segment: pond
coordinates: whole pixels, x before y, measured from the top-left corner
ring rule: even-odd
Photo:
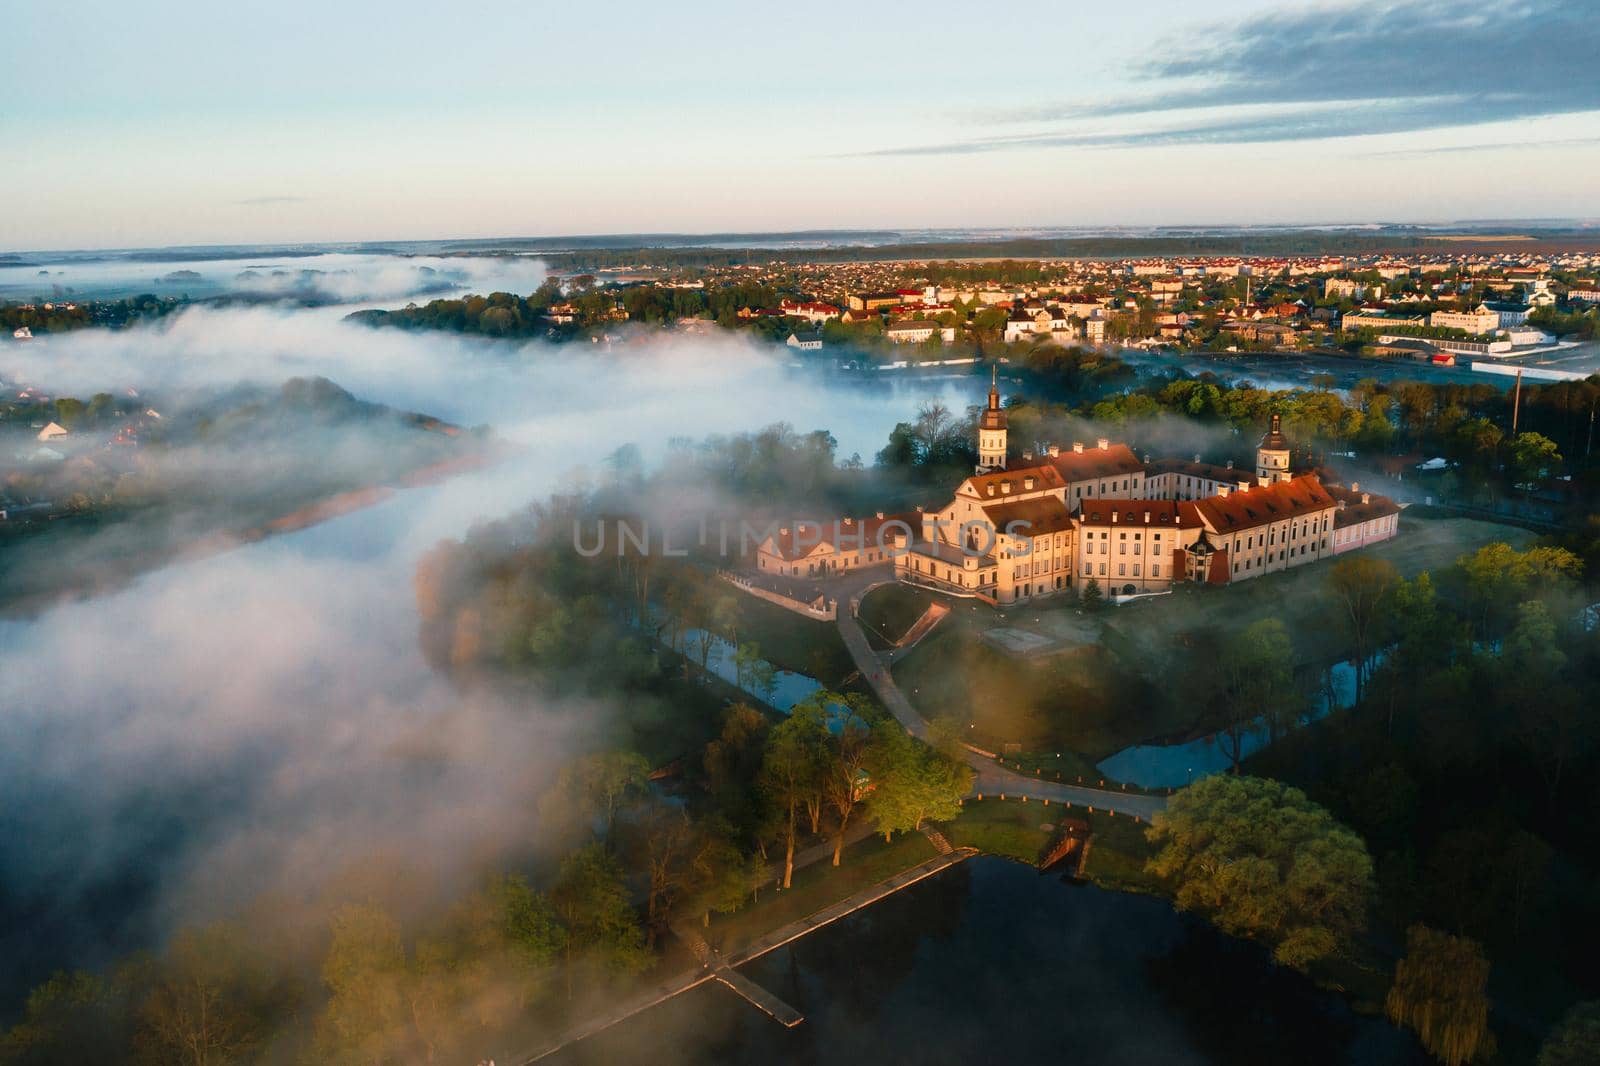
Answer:
[[[1414,1038],[1378,1018],[1357,1015],[1342,998],[1273,963],[1261,948],[1226,937],[1158,899],[1074,884],[1004,859],[980,856],[741,968],[741,972],[804,1013],[804,1023],[787,1030],[720,985],[707,984],[572,1047],[547,1062],[565,1064],[710,1062],[767,1066],[779,1063],[999,1063],[1190,1064],[1293,1063],[1297,1066],[1418,1066],[1429,1061]]]

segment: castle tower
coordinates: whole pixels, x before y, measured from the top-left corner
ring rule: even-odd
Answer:
[[[1004,469],[1006,465],[1007,445],[1007,417],[1001,406],[997,383],[997,368],[992,368],[991,388],[988,395],[988,405],[980,417],[978,425],[978,452],[979,458],[978,473]]]
[[[1260,484],[1269,485],[1290,479],[1290,445],[1281,430],[1280,414],[1272,413],[1269,430],[1261,439],[1256,454],[1256,476]]]

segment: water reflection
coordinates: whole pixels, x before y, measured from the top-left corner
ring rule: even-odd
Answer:
[[[743,971],[806,1014],[803,1025],[787,1031],[720,986],[708,985],[593,1038],[550,1060],[566,1064],[715,1062],[760,1064],[1060,1062],[1123,1064],[1349,1063],[1418,1066],[1427,1060],[1413,1039],[1378,1019],[1355,1015],[1341,998],[1272,963],[1260,948],[1228,939],[1156,899],[1072,885],[1004,860],[980,857],[746,966]]]

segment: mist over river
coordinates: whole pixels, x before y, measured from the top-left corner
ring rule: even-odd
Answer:
[[[609,712],[608,707],[513,707],[480,692],[463,692],[429,669],[419,650],[412,578],[418,557],[438,542],[568,487],[603,477],[605,455],[631,442],[652,462],[672,439],[755,431],[775,422],[833,432],[841,460],[859,452],[868,463],[894,426],[930,397],[960,408],[967,400],[948,381],[849,388],[793,373],[769,352],[731,335],[653,340],[620,354],[381,331],[342,322],[344,308],[190,309],[151,328],[76,333],[6,350],[0,372],[67,394],[123,387],[200,388],[321,373],[364,399],[490,426],[523,450],[512,460],[429,487],[402,490],[376,506],[207,558],[174,563],[101,597],[60,604],[33,618],[0,623],[0,959],[0,1017],[11,1017],[27,989],[56,969],[104,965],[130,950],[155,946],[174,928],[229,914],[264,892],[302,898],[357,857],[380,851],[426,855],[442,885],[518,845],[553,770]]]
[[[302,530],[150,572],[117,591],[0,625],[0,1022],[15,1018],[25,992],[55,970],[106,966],[131,951],[158,947],[174,929],[233,914],[263,899],[313,901],[328,882],[386,875],[367,855],[422,857],[437,894],[446,897],[487,865],[528,848],[529,813],[559,766],[610,713],[605,705],[531,705],[452,685],[422,659],[412,579],[418,558],[440,540],[602,475],[606,455],[632,442],[653,462],[673,439],[753,431],[778,421],[833,433],[841,461],[856,453],[866,462],[927,399],[959,411],[980,397],[982,381],[911,376],[862,385],[835,374],[796,373],[781,354],[730,334],[645,338],[611,353],[372,329],[342,321],[348,308],[191,308],[148,328],[74,333],[6,353],[0,371],[69,394],[114,388],[204,388],[322,374],[361,398],[469,424],[485,423],[522,450],[515,458]],[[572,1062],[642,1058],[659,1026],[687,1061],[895,1061],[894,1039],[915,1040],[927,1062],[1082,1055],[1092,1062],[1410,1062],[1411,1044],[1385,1024],[1353,1018],[1341,1001],[1152,900],[1065,886],[1010,863],[980,859],[753,965],[750,972],[799,1004],[810,1020],[793,1033],[705,988],[575,1051]],[[1251,990],[1243,1005],[1209,1001],[1208,980],[1222,966]],[[1244,1031],[1264,1058],[1221,1054]]]

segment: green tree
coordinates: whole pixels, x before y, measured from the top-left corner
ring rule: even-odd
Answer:
[[[735,825],[744,830],[752,829],[757,816],[755,786],[766,741],[767,718],[749,704],[735,702],[724,711],[721,733],[706,745],[701,759],[707,787],[719,811]]]
[[[720,833],[713,833],[709,846],[697,853],[696,860],[699,874],[698,889],[692,900],[694,909],[702,915],[703,923],[708,925],[711,913],[728,914],[740,908],[761,882],[765,867],[757,856],[744,854],[730,838]]]
[[[219,924],[179,933],[154,969],[150,990],[140,1007],[140,1049],[158,1062],[210,1066],[246,1061],[262,1045],[285,1005],[285,997],[266,960],[247,941],[241,931],[228,925]]]
[[[1105,598],[1102,588],[1095,578],[1091,577],[1083,586],[1080,597],[1081,604],[1084,609],[1090,611],[1096,611],[1105,605]]]
[[[1394,589],[1388,630],[1394,640],[1382,674],[1388,698],[1388,729],[1392,733],[1396,713],[1401,701],[1417,690],[1431,672],[1448,664],[1459,642],[1459,630],[1450,617],[1440,611],[1431,575],[1425,571],[1411,581],[1398,583]]]
[[[690,817],[681,805],[658,799],[631,820],[628,830],[634,868],[643,870],[646,876],[646,917],[647,943],[653,946],[657,933],[668,926],[672,912],[682,898],[699,894],[706,867],[701,856],[714,842]]]
[[[13,1027],[0,1033],[0,1062],[8,1066],[55,1066],[62,1063],[120,1062],[126,1059],[134,1038],[135,1013],[131,1002],[128,975],[125,971],[110,978],[81,972],[58,973],[29,993],[21,1015]]]
[[[407,1044],[404,987],[408,973],[407,961],[398,926],[387,912],[375,904],[348,904],[336,912],[331,921],[332,938],[322,967],[322,979],[328,990],[327,1005],[317,1021],[315,1043],[321,1061],[334,1063],[379,1064],[403,1061]]]
[[[639,973],[648,963],[643,931],[630,900],[621,865],[598,843],[591,843],[564,859],[549,898],[566,931],[563,943],[566,961],[568,998],[572,997],[574,973],[580,964],[593,963],[613,974]]]
[[[1551,589],[1559,587],[1577,578],[1583,570],[1579,558],[1565,548],[1540,546],[1520,551],[1503,542],[1493,542],[1457,559],[1456,565],[1465,581],[1477,631],[1483,638],[1499,632],[1508,620],[1513,606]]]
[[[1488,1024],[1488,1000],[1485,992],[1490,965],[1476,942],[1444,933],[1416,924],[1407,931],[1407,955],[1397,963],[1395,977],[1386,999],[1386,1011],[1393,1023],[1415,1029],[1428,1051],[1448,1066],[1455,1066],[1494,1055],[1495,1041]]]
[[[843,695],[828,692],[827,699],[834,707],[843,709],[835,730],[831,731],[827,740],[822,792],[833,819],[834,836],[833,865],[839,866],[851,818],[863,798],[872,738],[871,722],[876,715],[868,699],[860,694]]]
[[[554,786],[540,799],[540,817],[556,832],[569,834],[585,826],[591,829],[596,821],[601,826],[603,836],[609,838],[614,828],[618,811],[627,803],[642,793],[649,779],[650,765],[643,756],[633,752],[613,751],[584,756],[563,767]]]
[[[896,831],[915,831],[925,820],[948,821],[959,813],[961,800],[971,789],[974,772],[970,766],[908,735],[895,719],[884,717],[873,725],[869,748],[865,754],[865,766],[872,784],[866,807],[888,842]]]
[[[1542,485],[1546,478],[1558,468],[1561,458],[1555,442],[1537,432],[1522,432],[1511,440],[1509,460],[1516,481],[1531,490]]]
[[[769,733],[759,778],[761,790],[778,817],[778,836],[785,853],[782,887],[786,889],[792,885],[793,861],[800,825],[800,813],[809,807],[820,808],[825,767],[825,728],[820,707],[813,704],[796,705],[787,718]]]
[[[1146,837],[1161,849],[1146,865],[1151,872],[1176,882],[1175,905],[1207,916],[1224,932],[1269,944],[1278,962],[1300,969],[1339,950],[1365,925],[1367,905],[1373,890],[1373,865],[1362,840],[1298,790],[1273,780],[1217,774],[1180,790],[1154,818]]]
[[[769,700],[776,685],[776,668],[762,658],[761,650],[758,644],[751,642],[738,645],[734,657],[737,686]]]
[[[1364,554],[1338,560],[1328,575],[1329,586],[1341,620],[1351,640],[1354,651],[1352,659],[1356,680],[1355,699],[1358,704],[1363,696],[1381,624],[1388,615],[1391,595],[1400,578],[1394,566],[1386,560]]]
[[[55,401],[56,419],[64,428],[73,429],[78,425],[85,411],[85,406],[82,401],[72,397],[60,397]]]
[[[543,976],[545,970],[560,954],[565,945],[566,933],[554,906],[548,896],[531,888],[526,879],[519,875],[509,875],[490,883],[487,893],[499,926],[499,933],[510,953],[513,966],[521,978],[524,987]],[[527,995],[525,991],[518,1005],[526,1005]]]
[[[1591,1001],[1578,1004],[1571,1008],[1545,1041],[1539,1053],[1538,1066],[1589,1066],[1600,1061],[1600,1001]]]

